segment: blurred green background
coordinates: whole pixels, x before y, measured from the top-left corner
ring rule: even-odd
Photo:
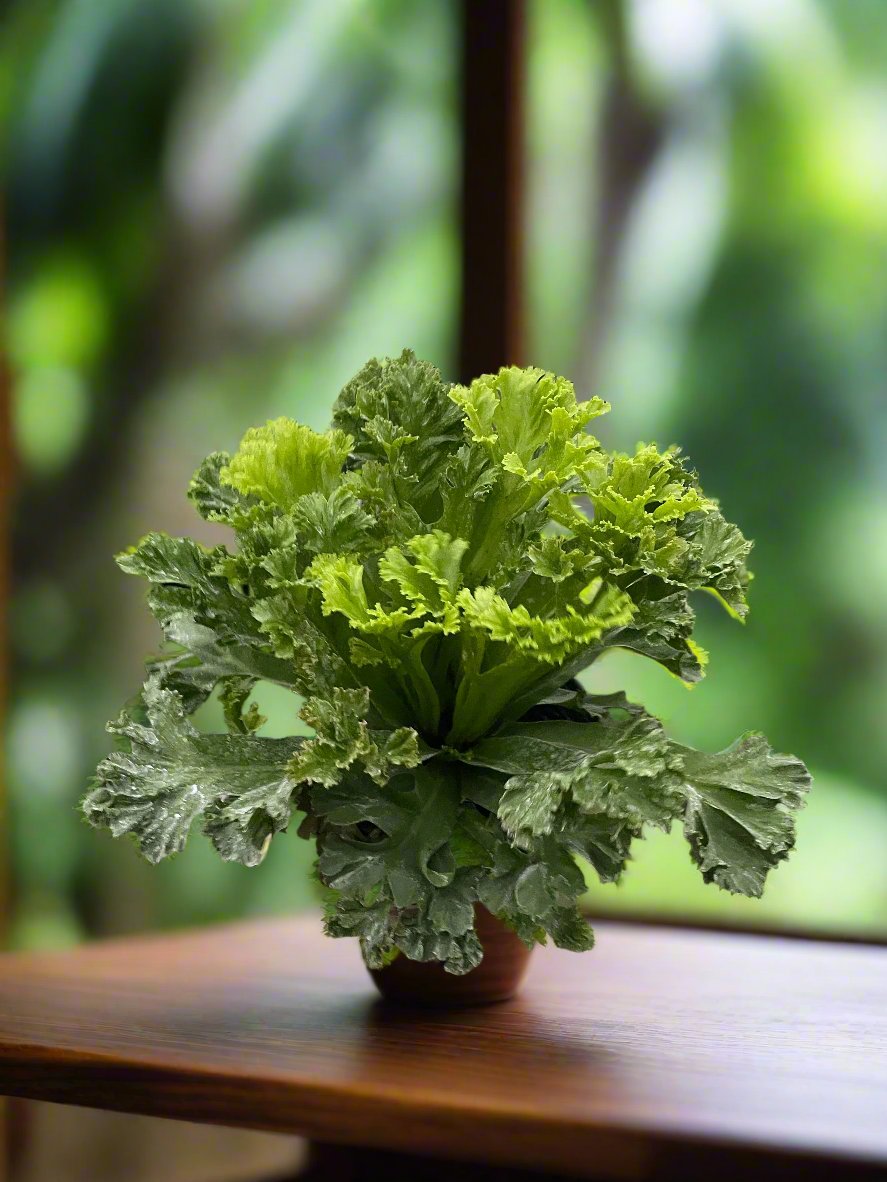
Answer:
[[[412,347],[455,378],[458,283],[458,7],[447,0],[150,0],[21,0],[7,5],[0,35],[0,102],[7,219],[7,342],[15,373],[14,428],[20,463],[12,603],[13,677],[7,752],[17,945],[63,944],[85,935],[291,909],[311,903],[310,849],[292,833],[278,840],[260,871],[222,864],[199,836],[184,855],[156,869],[80,821],[74,807],[108,742],[102,724],[140,684],[143,655],[158,642],[138,585],[118,572],[110,556],[152,527],[210,538],[184,498],[189,475],[207,451],[233,447],[247,426],[284,413],[322,427],[337,390],[368,356]],[[675,735],[714,748],[755,727],[809,762],[817,780],[792,859],[774,875],[764,901],[735,900],[701,884],[680,841],[651,836],[622,887],[591,888],[589,906],[887,935],[887,449],[887,4],[873,0],[536,0],[528,5],[527,361],[560,371],[615,405],[601,432],[608,446],[632,447],[639,438],[681,442],[729,516],[756,540],[751,620],[744,629],[700,603],[700,640],[712,653],[708,679],[691,693],[643,660],[617,655],[593,671],[594,685],[626,688],[663,716]],[[272,734],[293,726],[288,704],[265,695]]]

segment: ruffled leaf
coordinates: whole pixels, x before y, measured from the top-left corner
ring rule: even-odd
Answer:
[[[448,843],[456,824],[459,804],[458,778],[434,771],[431,767],[385,784],[375,784],[366,777],[350,783],[347,790],[318,788],[312,792],[312,807],[319,817],[328,818],[334,826],[319,837],[319,872],[324,883],[346,898],[362,897],[366,892],[382,890],[398,912],[417,907],[426,915],[435,889],[451,886],[456,876],[456,862]]]
[[[540,662],[556,664],[598,639],[608,631],[631,620],[634,610],[631,598],[614,586],[606,586],[599,580],[594,580],[586,589],[579,606],[568,606],[563,614],[551,617],[532,615],[526,606],[511,607],[504,597],[489,587],[477,587],[474,592],[463,588],[458,600],[469,626],[488,634],[492,640],[502,642],[517,651],[530,655]]]
[[[807,768],[796,757],[775,753],[762,735],[751,733],[717,754],[708,754],[677,746],[683,765],[683,776],[687,798],[684,829],[693,857],[705,880],[733,893],[759,897],[762,893],[768,872],[788,856],[795,842],[795,812],[802,806],[811,781]]]
[[[312,492],[300,498],[293,511],[294,531],[301,549],[312,554],[364,551],[375,526],[375,519],[364,510],[359,501],[347,487],[340,485],[330,493]]]
[[[149,664],[164,684],[180,694],[189,713],[202,703],[220,681],[232,677],[269,681],[293,689],[303,688],[303,682],[294,666],[280,659],[254,614],[255,602],[234,592],[228,580],[215,572],[228,553],[221,547],[210,550],[186,538],[178,539],[154,532],[116,559],[123,570],[147,579],[151,584],[147,603],[162,627],[168,646],[166,651]]]
[[[292,508],[300,497],[315,492],[329,495],[340,481],[343,467],[353,441],[346,433],[336,429],[321,434],[284,417],[268,422],[265,426],[247,431],[237,452],[220,474],[221,482],[233,488],[245,496],[252,496],[285,510]]]
[[[304,574],[305,582],[319,590],[322,598],[322,608],[324,615],[340,612],[357,631],[368,634],[396,634],[404,632],[407,624],[421,615],[421,611],[404,607],[389,609],[379,603],[369,603],[364,580],[364,568],[361,563],[344,555],[319,555]]]
[[[504,367],[496,374],[488,374],[475,379],[469,387],[459,386],[452,389],[450,396],[463,412],[467,431],[474,442],[483,445],[496,462],[525,481],[554,488],[575,476],[590,472],[599,465],[600,450],[596,440],[584,433],[587,423],[609,410],[609,405],[598,397],[579,404],[572,383],[540,369]]]
[[[636,832],[646,823],[668,830],[673,819],[681,813],[683,802],[678,773],[682,767],[659,723],[646,714],[636,714],[623,718],[609,717],[607,721],[587,723],[563,721],[516,724],[498,736],[484,740],[471,751],[473,760],[510,774],[497,812],[505,829],[518,843],[527,844],[532,838],[562,832],[573,820],[574,813],[621,822]]]
[[[315,730],[315,736],[301,746],[290,767],[292,778],[296,781],[330,786],[339,782],[343,772],[356,764],[378,783],[384,783],[393,773],[395,768],[412,768],[419,764],[421,757],[416,731],[408,728],[401,728],[392,732],[372,730],[366,720],[370,705],[369,689],[334,688],[331,699],[318,698],[307,701],[300,710],[303,720]]]
[[[229,465],[231,458],[227,452],[216,452],[209,455],[201,464],[190,483],[187,495],[203,518],[208,521],[232,524],[247,515],[254,502],[251,498],[245,497],[234,488],[222,482],[222,474]]]
[[[371,360],[341,391],[333,410],[333,425],[354,437],[354,453],[360,467],[352,477],[352,486],[365,501],[375,501],[384,512],[381,520],[388,535],[409,536],[418,533],[423,522],[430,523],[440,513],[440,475],[449,455],[457,449],[462,437],[460,414],[448,397],[450,386],[442,381],[439,371],[427,362],[417,360],[409,349],[395,359]]]
[[[145,858],[154,863],[182,850],[192,825],[201,815],[207,817],[207,827],[222,855],[252,865],[261,858],[267,836],[288,822],[291,796],[295,788],[287,767],[299,745],[298,739],[273,740],[254,737],[201,734],[189,723],[177,694],[163,688],[156,677],[148,679],[142,695],[145,722],[125,713],[107,728],[123,741],[123,747],[99,763],[94,784],[81,806],[88,821],[95,826],[108,828],[114,836],[133,834]],[[230,808],[237,808],[243,823],[238,825],[238,837],[220,824]]]

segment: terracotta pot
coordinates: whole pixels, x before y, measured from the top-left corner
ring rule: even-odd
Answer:
[[[483,960],[477,968],[462,976],[447,973],[438,962],[425,963],[413,961],[401,954],[385,969],[369,971],[384,1000],[399,1004],[426,1007],[453,1007],[485,1005],[510,999],[517,992],[527,968],[531,952],[510,929],[481,905],[475,904],[475,926],[484,951]]]

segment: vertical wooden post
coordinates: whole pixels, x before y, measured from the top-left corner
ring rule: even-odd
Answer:
[[[461,238],[462,266],[459,359],[460,381],[523,361],[523,307],[524,74],[525,0],[463,0],[461,65],[462,137]]]

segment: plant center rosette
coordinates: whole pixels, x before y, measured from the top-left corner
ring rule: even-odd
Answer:
[[[633,455],[607,453],[586,428],[609,407],[600,398],[578,403],[570,382],[537,369],[505,368],[463,387],[446,384],[436,369],[406,352],[398,359],[369,362],[340,393],[325,434],[282,418],[247,433],[235,455],[210,454],[194,477],[188,494],[203,518],[232,528],[232,548],[153,533],[117,559],[122,568],[149,581],[148,603],[166,638],[137,700],[110,726],[119,747],[101,763],[83,806],[89,822],[133,837],[152,863],[180,851],[198,819],[222,858],[256,866],[274,837],[299,816],[299,833],[316,841],[329,935],[358,937],[367,965],[379,969],[399,956],[441,963],[448,973],[467,974],[484,954],[475,929],[475,904],[486,907],[530,946],[550,939],[561,948],[588,949],[594,939],[576,904],[586,887],[581,860],[605,883],[621,878],[634,841],[650,826],[668,830],[678,820],[703,878],[730,892],[760,896],[768,873],[793,848],[795,815],[810,781],[804,765],[751,733],[714,755],[669,740],[658,720],[623,695],[588,694],[576,676],[617,647],[648,657],[689,685],[702,677],[706,654],[693,642],[692,592],[707,591],[737,619],[745,617],[750,543],[718,510],[678,451],[640,445]],[[258,681],[287,688],[313,738],[269,739],[251,695]],[[223,703],[227,734],[202,734],[188,718],[214,692]]]

